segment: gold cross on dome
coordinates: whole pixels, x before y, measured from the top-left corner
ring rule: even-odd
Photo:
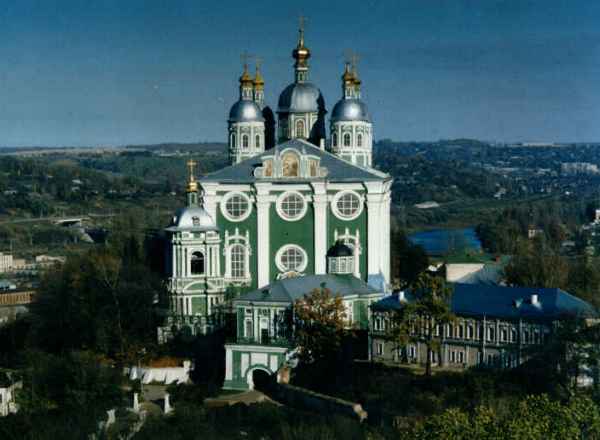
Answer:
[[[245,70],[247,70],[249,60],[251,57],[246,50],[240,56],[244,69]]]
[[[260,69],[262,62],[262,57],[257,56],[255,59],[256,69]]]
[[[197,162],[192,159],[191,158],[188,162],[187,160],[187,165],[189,169],[189,173],[190,181],[193,181],[194,179],[194,170],[197,165]]]
[[[299,37],[300,43],[304,44],[304,32],[307,19],[301,14],[299,17]]]
[[[351,56],[350,57],[351,63],[354,69],[356,69],[356,65],[357,65],[359,59],[359,55],[355,52],[351,52]]]

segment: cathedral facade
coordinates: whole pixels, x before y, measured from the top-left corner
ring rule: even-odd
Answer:
[[[281,91],[276,112],[278,121],[264,99],[264,81],[258,67],[253,78],[246,64],[239,80],[239,98],[231,108],[228,120],[228,142],[231,165],[197,180],[191,171],[188,186],[188,206],[177,212],[166,231],[168,239],[168,270],[171,296],[169,321],[162,338],[176,328],[188,327],[193,334],[208,332],[217,325],[215,311],[223,304],[229,288],[258,289],[282,279],[331,273],[326,254],[338,243],[344,244],[351,254],[343,271],[382,292],[390,283],[390,232],[391,176],[372,168],[372,121],[360,93],[361,83],[354,65],[346,64],[341,80],[342,95],[333,108],[327,125],[325,101],[319,88],[310,81],[309,59],[311,55],[301,29],[297,44],[292,53],[294,61],[294,81]],[[328,125],[331,135],[325,136]]]

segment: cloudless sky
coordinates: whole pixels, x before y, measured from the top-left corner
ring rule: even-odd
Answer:
[[[600,141],[600,0],[318,0],[291,1],[127,0],[3,0],[0,4],[0,145],[116,145],[165,142],[224,141],[229,107],[237,100],[241,52],[262,56],[267,102],[275,108],[278,94],[293,78],[291,51],[297,39],[298,15],[307,16],[306,43],[311,50],[311,78],[322,90],[329,110],[339,98],[344,51],[352,49],[359,53],[364,98],[373,116],[375,137],[406,141],[464,137],[502,141]]]

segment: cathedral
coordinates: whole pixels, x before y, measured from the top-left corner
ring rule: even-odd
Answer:
[[[230,291],[265,291],[279,283],[322,282],[330,275],[351,277],[345,285],[351,298],[353,290],[367,296],[386,292],[390,282],[390,210],[392,177],[372,168],[373,121],[361,96],[361,84],[355,63],[346,63],[341,76],[341,95],[328,116],[325,100],[319,88],[311,81],[309,63],[311,52],[304,42],[304,31],[300,29],[297,44],[293,51],[293,82],[282,90],[274,113],[265,101],[265,83],[258,65],[253,76],[245,64],[239,80],[239,99],[232,105],[227,122],[230,166],[199,178],[194,175],[194,163],[189,163],[190,173],[187,189],[187,205],[176,213],[166,230],[170,309],[167,325],[159,330],[159,340],[166,340],[176,331],[184,329],[192,334],[206,334],[219,325],[218,311],[230,298]],[[258,318],[252,335],[265,334]],[[238,331],[244,326],[245,318],[238,319]],[[273,331],[273,324],[264,324]],[[260,313],[272,313],[261,308]]]

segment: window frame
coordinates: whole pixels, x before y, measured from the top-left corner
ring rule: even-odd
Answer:
[[[284,245],[277,251],[275,261],[277,267],[282,273],[293,272],[302,272],[307,269],[308,263],[308,256],[305,250],[297,244],[290,243],[285,245]],[[290,268],[285,265],[282,259],[286,251],[291,250],[291,249],[298,250],[302,258],[301,264],[294,268]]]
[[[220,203],[220,209],[222,214],[228,221],[235,222],[241,222],[247,219],[251,215],[252,211],[252,201],[249,196],[242,192],[234,191],[226,194],[222,199]],[[237,196],[239,196],[246,200],[247,205],[247,209],[245,213],[239,217],[235,217],[230,214],[227,208],[227,204],[232,198]]]
[[[359,217],[362,213],[364,208],[364,198],[357,192],[353,190],[343,190],[335,194],[331,202],[331,208],[336,218],[345,221],[350,221],[354,220]],[[351,195],[357,198],[358,202],[358,208],[353,214],[349,216],[342,213],[339,209],[338,204],[339,200],[347,195]]]
[[[305,215],[308,209],[308,202],[303,194],[297,191],[286,191],[278,196],[276,203],[276,210],[280,218],[286,221],[292,222],[301,220]],[[293,196],[298,197],[302,200],[302,204],[301,208],[295,216],[291,217],[284,211],[283,205],[286,199]]]

